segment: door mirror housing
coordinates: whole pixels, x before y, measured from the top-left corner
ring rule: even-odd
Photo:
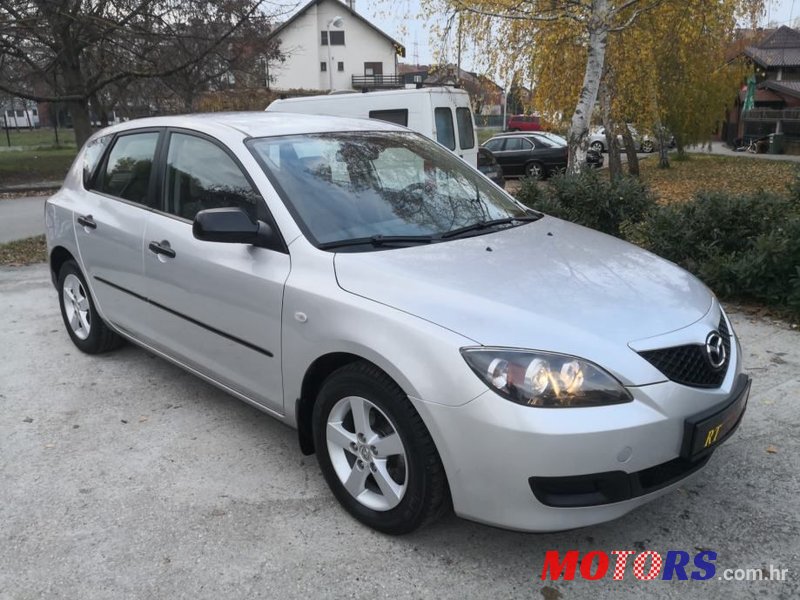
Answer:
[[[232,207],[201,210],[196,214],[193,224],[193,235],[197,240],[225,243],[236,243],[249,244],[278,250],[281,246],[280,238],[269,224],[259,220],[255,222],[242,208]]]

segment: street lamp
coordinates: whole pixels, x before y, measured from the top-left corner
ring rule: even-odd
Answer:
[[[330,91],[333,91],[333,71],[331,59],[331,37],[330,33],[331,27],[341,28],[343,24],[343,20],[341,16],[336,16],[328,22],[327,27],[328,64],[329,80],[329,87]]]

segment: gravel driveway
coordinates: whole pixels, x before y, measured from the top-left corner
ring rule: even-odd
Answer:
[[[406,537],[391,538],[370,531],[349,518],[330,496],[313,458],[301,456],[292,430],[148,353],[131,346],[102,357],[83,356],[69,341],[58,313],[56,295],[44,265],[0,272],[0,599],[186,598],[190,599],[289,598],[593,598],[796,598],[800,596],[800,333],[760,319],[732,314],[754,382],[748,413],[736,436],[718,450],[705,472],[679,490],[613,523],[556,534],[522,534],[486,527],[451,516],[432,527]],[[789,568],[788,581],[637,581],[629,572],[624,581],[540,581],[545,551],[590,550],[684,550],[693,554],[704,548],[718,552],[716,576],[726,568]]]

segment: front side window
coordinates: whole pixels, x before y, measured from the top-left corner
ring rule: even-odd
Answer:
[[[502,150],[504,140],[500,138],[495,138],[497,139],[492,139],[488,141],[484,144],[485,148],[492,152],[497,152]]]
[[[153,200],[149,193],[151,171],[159,136],[159,132],[146,132],[134,134],[121,135],[115,142],[109,154],[104,168],[99,174],[95,182],[95,189],[106,194],[148,206],[153,206]]]
[[[522,138],[507,138],[505,145],[504,150],[509,151],[515,151],[528,150],[533,147],[532,143]]]
[[[456,116],[458,125],[459,139],[459,143],[462,150],[470,149],[474,147],[475,143],[475,137],[473,127],[471,109],[462,107],[456,109]]]
[[[192,135],[173,133],[170,138],[166,169],[165,184],[166,209],[169,213],[192,221],[198,211],[212,208],[239,207],[249,214],[253,219],[263,218],[259,207],[261,200],[239,167],[228,154],[213,142]]]
[[[452,112],[450,108],[444,107],[439,107],[434,110],[437,140],[442,145],[451,150],[455,150],[455,135],[452,117]]]
[[[248,145],[310,240],[318,245],[343,243],[348,241],[379,236],[428,236],[439,239],[448,232],[478,223],[529,214],[526,209],[474,172],[465,162],[423,136],[402,132],[340,132],[253,139]]]

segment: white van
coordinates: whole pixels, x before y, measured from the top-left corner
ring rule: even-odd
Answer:
[[[478,147],[469,96],[466,90],[448,87],[433,87],[429,88],[407,89],[359,93],[343,93],[292,98],[273,101],[265,110],[270,111],[380,119],[407,127],[438,142],[454,152],[472,166],[477,166]]]

